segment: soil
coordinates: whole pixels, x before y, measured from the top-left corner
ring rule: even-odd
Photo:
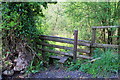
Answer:
[[[67,71],[65,67],[60,67],[50,66],[47,70],[43,71],[39,71],[38,73],[33,73],[35,74],[32,73],[26,76],[23,75],[25,74],[20,74],[17,72],[15,72],[17,73],[12,76],[6,77],[8,76],[4,76],[4,78],[10,78],[8,79],[17,78],[77,78],[84,79],[89,78],[93,78],[93,75],[82,72],[77,70],[73,71]],[[109,78],[118,78],[117,75],[114,75]]]
[[[31,74],[30,73],[29,78],[80,78],[82,79],[86,78],[84,79],[89,78],[94,78],[93,75],[85,73],[85,72],[78,71],[78,70],[73,71],[69,71],[65,70],[68,68],[64,67],[58,67],[52,66],[47,69],[48,70],[38,72],[38,73]],[[113,73],[111,77],[108,78],[118,78],[118,75],[114,74]],[[102,78],[104,77],[100,77],[100,76],[97,78]]]
[[[48,69],[47,70],[38,72],[39,73],[31,74],[30,73],[29,78],[92,78],[92,75],[79,71],[68,71],[64,70],[67,68],[63,67],[65,68],[58,68],[51,66],[53,67],[51,67]]]

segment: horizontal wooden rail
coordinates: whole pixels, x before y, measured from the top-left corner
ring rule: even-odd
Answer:
[[[71,47],[61,46],[49,44],[47,43],[39,42],[38,44],[44,45],[45,46],[57,48],[69,50],[73,50],[73,48]],[[81,49],[77,49],[77,52],[86,53],[90,53],[90,51],[88,50]]]
[[[73,54],[65,53],[66,52],[57,51],[46,49],[40,49],[41,51],[53,53],[64,55],[73,57]],[[82,55],[77,55],[77,58],[82,58],[89,59],[93,59],[93,58],[88,56]]]
[[[74,41],[74,39],[61,37],[53,36],[44,35],[40,35],[40,37],[46,37],[53,38],[62,39]],[[78,40],[78,42],[83,42],[90,43],[92,41],[84,40]]]
[[[74,40],[74,39],[61,37],[53,36],[44,35],[40,35],[40,37],[45,37],[54,38],[63,39],[70,40]]]
[[[109,28],[120,28],[120,26],[93,26],[92,28],[98,29]]]
[[[47,43],[39,42],[38,44],[44,45],[45,46],[57,48],[69,50],[72,50],[74,48],[70,47],[62,46],[49,44]]]
[[[105,44],[93,43],[92,47],[99,48],[118,48],[118,45]]]
[[[63,40],[50,38],[46,37],[40,37],[40,39],[42,39],[46,40],[59,42],[64,43],[74,44],[74,41]],[[78,42],[78,45],[83,46],[88,46],[89,48],[90,44],[88,43],[84,43],[80,42],[82,43]]]
[[[118,48],[118,45],[105,44],[95,43],[93,43],[92,47],[101,48]],[[65,43],[74,44],[74,41],[62,40],[50,38],[45,37],[41,37],[41,39],[52,41],[60,42]],[[85,46],[90,47],[90,45],[91,44],[87,43],[78,42],[78,45],[81,46]]]
[[[77,52],[85,53],[89,54],[91,52],[89,50],[79,49],[77,49]]]
[[[73,41],[64,40],[56,39],[45,37],[40,37],[40,39],[42,39],[52,41],[65,43],[73,44]]]

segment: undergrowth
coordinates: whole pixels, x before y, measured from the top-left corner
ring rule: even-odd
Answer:
[[[84,61],[78,61],[74,64],[71,64],[69,68],[68,69],[69,71],[73,70],[77,70],[85,72],[93,75],[93,77],[109,77],[113,75],[114,74],[118,74],[118,68],[120,65],[120,63],[118,59],[118,54],[113,52],[114,51],[109,50],[105,51],[105,52],[97,50],[96,50],[94,54],[94,58],[96,58],[100,57],[102,59],[96,60],[93,62],[92,63],[88,62],[90,60]],[[101,52],[103,53],[100,53]],[[85,63],[86,62],[88,63]]]
[[[27,68],[26,73],[34,73],[45,70],[45,67],[43,65],[43,61],[40,60],[36,58],[33,60],[32,60],[30,64]]]

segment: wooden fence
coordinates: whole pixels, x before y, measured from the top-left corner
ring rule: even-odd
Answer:
[[[83,40],[78,40],[78,30],[75,30],[74,33],[74,39],[61,37],[53,36],[44,35],[40,35],[40,39],[43,41],[38,43],[43,46],[42,47],[40,50],[42,51],[42,55],[44,59],[45,55],[44,52],[49,52],[59,54],[68,56],[72,56],[74,61],[76,61],[77,57],[78,58],[93,59],[92,58],[91,56],[79,55],[78,56],[77,52],[86,53],[90,55],[92,52],[94,47],[95,48],[118,48],[118,45],[105,44],[95,43],[96,28],[100,28],[98,27],[94,28],[93,26],[92,36],[92,40],[91,41]],[[72,44],[75,46],[73,47],[69,47],[65,46],[55,45],[47,43],[45,43],[45,40],[50,41],[65,43]],[[63,49],[67,50],[71,50],[74,52],[70,54],[71,53],[69,53],[58,51],[50,50],[45,48],[45,46],[50,47]],[[90,48],[90,50],[80,49],[79,50],[77,46],[88,46],[86,47]]]

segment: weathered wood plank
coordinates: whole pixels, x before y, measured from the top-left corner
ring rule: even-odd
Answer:
[[[90,52],[90,50],[78,49],[77,48],[77,52],[85,53],[89,54]]]
[[[92,47],[101,48],[118,48],[118,45],[105,44],[95,43],[93,43]],[[47,40],[59,42],[72,44],[75,42],[73,41],[61,40],[48,38],[43,38],[41,39]],[[90,44],[88,43],[79,43],[78,41],[78,45],[83,46],[88,46],[89,48]]]
[[[47,37],[52,38],[56,39],[54,38],[61,39],[71,40],[75,40],[74,39],[61,37],[53,36],[44,35],[40,35],[40,37]]]
[[[92,47],[101,48],[118,48],[118,45],[105,44],[95,43],[93,43]],[[53,41],[65,43],[73,44],[73,41],[69,41],[57,40],[45,38],[43,39]],[[90,44],[88,43],[78,43],[78,45],[83,46],[88,46],[89,48]],[[39,44],[39,43],[38,42],[38,44]]]
[[[40,37],[40,39],[44,39],[45,40],[58,42],[65,43],[73,44],[75,42],[66,40],[55,39],[46,37]]]
[[[109,28],[120,28],[120,26],[94,26],[91,28],[98,29]]]
[[[39,42],[38,44],[45,45],[45,46],[57,48],[69,50],[73,50],[73,48],[71,47],[62,46],[50,44],[48,43]]]
[[[73,53],[73,61],[76,62],[77,56],[77,46],[78,40],[77,42],[78,38],[78,30],[75,30],[74,33],[74,42],[73,46],[74,44]]]
[[[71,54],[63,52],[57,51],[46,49],[38,49],[42,51],[54,53],[64,55],[73,57],[73,54]],[[93,58],[88,56],[82,55],[77,55],[77,58],[83,58],[87,59],[91,59]]]
[[[54,59],[58,59],[58,60],[62,58],[62,56],[49,56],[49,57]]]
[[[54,38],[58,39],[62,39],[74,41],[74,39],[61,37],[53,36],[44,35],[40,35],[40,37],[47,37],[52,38],[56,39]],[[78,40],[78,42],[83,42],[90,43],[92,41],[84,40]]]
[[[65,56],[58,61],[58,62],[63,64],[68,58],[69,57],[65,57]]]
[[[92,29],[92,35],[91,46],[94,42],[95,44],[96,38],[96,29]]]
[[[44,53],[46,52],[42,51],[42,57],[44,62],[45,60],[45,54]],[[42,45],[42,49],[46,48],[44,47],[46,46]],[[40,39],[42,40],[43,43],[44,41],[44,39]]]
[[[39,42],[38,44],[44,45],[45,46],[57,48],[69,50],[73,50],[73,48],[71,47],[62,46],[50,44],[49,43],[45,43]],[[90,51],[88,50],[81,49],[77,49],[77,52],[86,53],[90,53]]]
[[[90,47],[90,43],[86,43],[78,42],[78,45],[81,46],[85,46]]]
[[[49,64],[53,64],[53,59],[55,59],[60,60],[57,62],[61,63],[63,63],[69,58],[66,56],[50,56],[49,59]]]
[[[42,37],[39,39],[42,39],[52,41],[59,42],[63,43],[74,44],[74,41],[63,40],[50,38],[46,37]],[[89,48],[90,44],[88,43],[78,42],[78,45],[83,46],[88,46]]]
[[[118,48],[119,60],[120,58],[120,27],[118,30]]]
[[[92,39],[90,45],[90,53],[94,53],[93,52],[93,47],[92,46],[94,42],[95,44],[96,36],[96,29],[93,28],[92,31]],[[91,55],[92,54],[90,54],[90,55]]]
[[[118,45],[105,44],[93,43],[92,47],[99,48],[118,48]]]

